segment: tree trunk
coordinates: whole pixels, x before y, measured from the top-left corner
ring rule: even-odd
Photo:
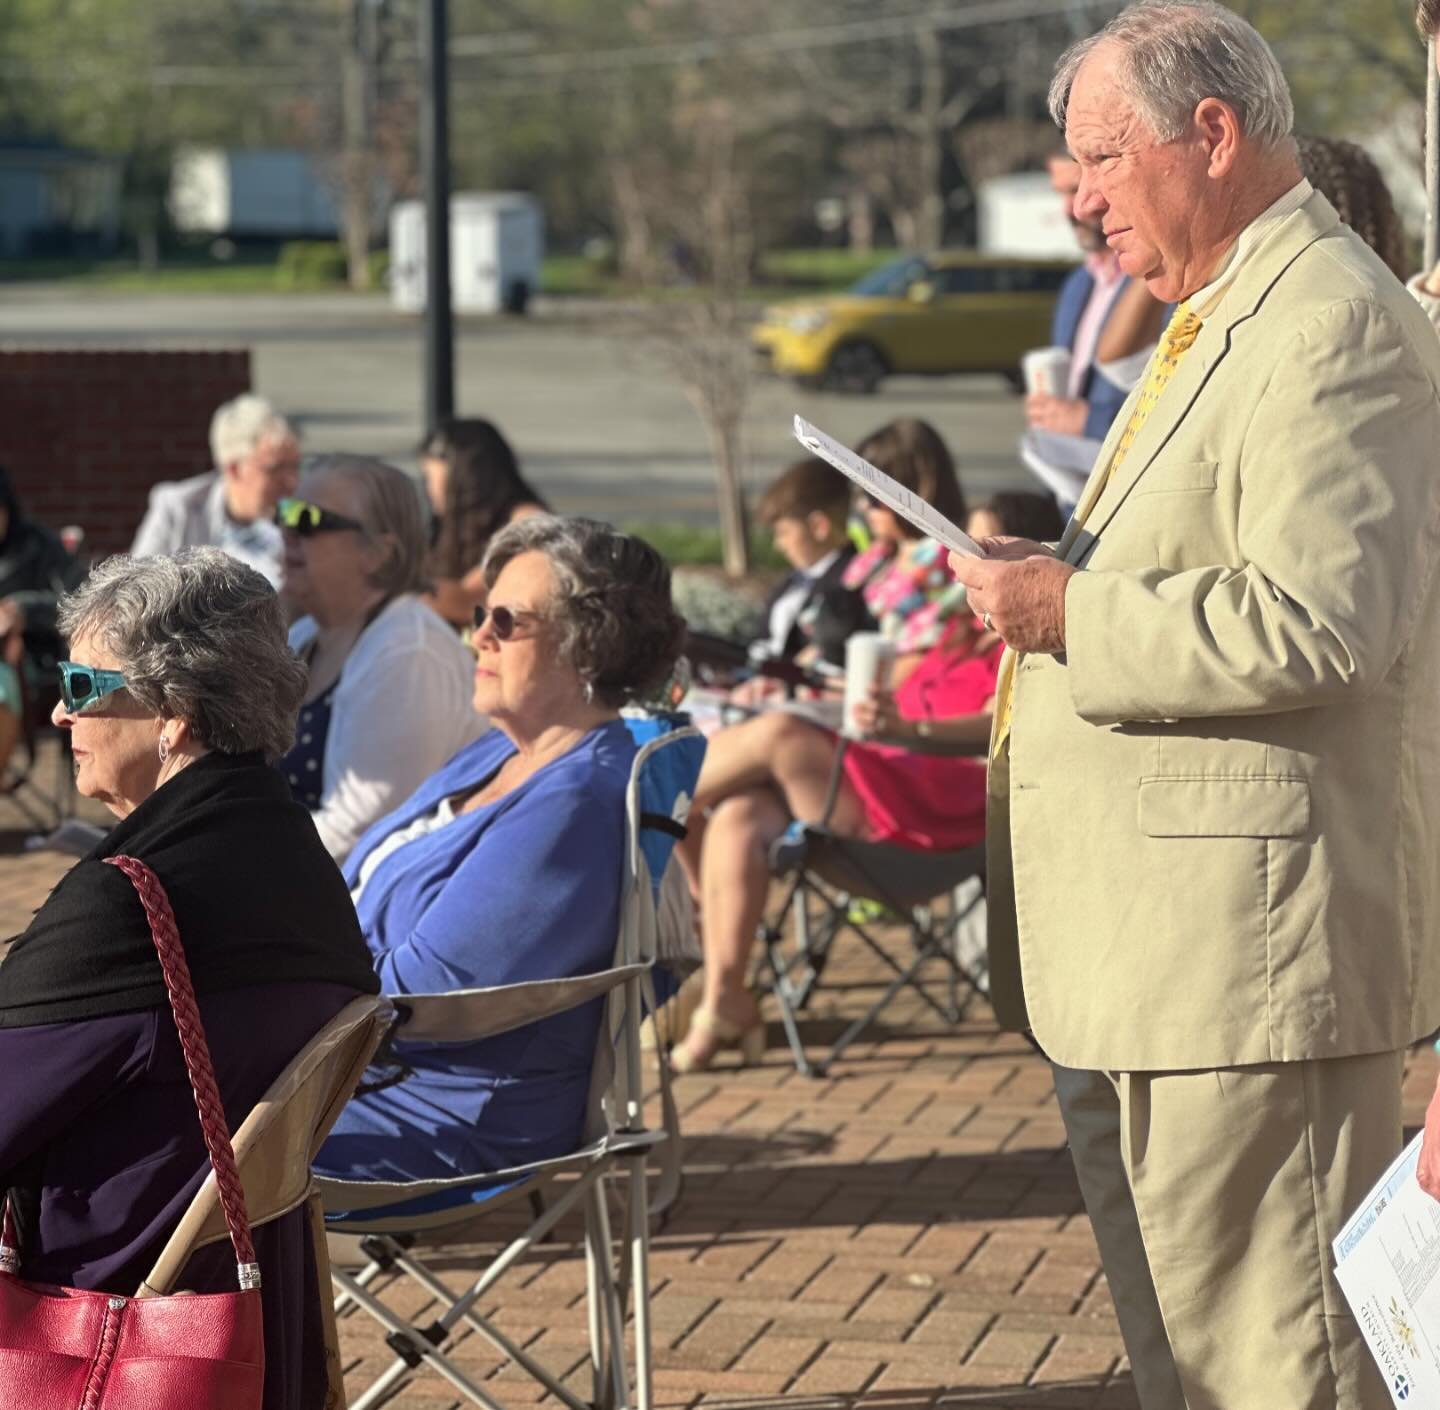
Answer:
[[[741,422],[739,415],[719,414],[702,410],[710,437],[717,475],[717,497],[722,543],[723,564],[726,574],[732,578],[744,578],[750,570],[750,552],[747,508],[744,497]]]
[[[348,283],[352,290],[364,292],[371,288],[370,255],[370,162],[366,153],[352,151],[346,155],[344,163],[342,219],[344,245],[346,250]]]
[[[374,7],[363,0],[352,0],[351,40],[342,57],[342,111],[344,142],[341,163],[342,195],[341,221],[347,260],[348,283],[353,290],[364,291],[370,288],[371,180],[375,164],[374,135],[374,85],[376,73],[376,32]]]
[[[944,153],[943,113],[945,77],[941,44],[936,31],[921,29],[916,35],[921,61],[921,94],[916,159],[918,166],[916,225],[917,247],[928,250],[939,248],[943,244],[944,224],[944,201],[941,189]]]
[[[862,190],[852,189],[847,196],[847,223],[848,245],[851,253],[868,254],[874,250],[875,228],[873,203],[868,193]]]

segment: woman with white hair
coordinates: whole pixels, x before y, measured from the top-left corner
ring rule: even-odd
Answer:
[[[486,727],[470,706],[474,658],[448,625],[418,597],[425,588],[426,529],[418,488],[402,471],[377,460],[347,454],[319,457],[304,474],[298,497],[282,499],[275,514],[284,536],[283,581],[285,596],[305,614],[292,628],[290,642],[310,670],[296,740],[279,765],[296,797],[310,809],[325,848],[342,864],[359,836]]]
[[[263,574],[273,587],[279,584],[281,540],[271,520],[278,500],[294,492],[300,465],[298,437],[293,427],[266,398],[247,393],[219,406],[212,418],[209,435],[214,470],[182,481],[157,483],[151,490],[148,508],[130,550],[135,557],[175,553],[186,547],[216,545]]]
[[[107,860],[134,856],[153,870],[171,900],[228,1122],[233,1130],[307,1041],[351,999],[379,988],[342,879],[272,764],[292,737],[305,674],[286,644],[284,619],[275,593],[259,574],[213,547],[148,559],[110,558],[60,607],[60,628],[68,640],[54,722],[72,736],[78,792],[102,802],[119,821],[60,882],[0,967],[0,1191],[8,1191],[20,1232],[21,1275],[32,1281],[133,1296],[210,1168],[149,924],[129,878]],[[322,1308],[303,1209],[255,1229],[266,1345],[265,1410],[294,1410],[323,1404]],[[184,1286],[197,1293],[234,1291],[234,1252],[222,1243],[199,1251],[187,1266]]]

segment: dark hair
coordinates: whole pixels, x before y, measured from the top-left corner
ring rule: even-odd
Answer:
[[[999,492],[977,507],[977,511],[988,511],[998,518],[1003,535],[1028,538],[1041,543],[1058,541],[1064,531],[1063,519],[1055,499],[1050,493],[1023,491]]]
[[[4,532],[0,534],[0,548],[5,547],[16,534],[24,520],[23,510],[8,471],[0,465],[0,509],[6,512],[7,522]]]
[[[427,567],[435,577],[459,579],[479,565],[492,536],[507,525],[515,508],[528,503],[547,508],[543,499],[523,478],[514,451],[496,426],[481,418],[452,418],[441,423],[422,443],[421,455],[443,460],[447,466],[444,509],[439,517],[437,534]]]
[[[962,524],[966,514],[965,499],[953,460],[943,439],[929,423],[915,418],[900,418],[871,433],[856,449],[861,456],[933,506],[936,510],[956,524]],[[905,537],[919,537],[919,532],[903,519],[898,519]]]
[[[1417,0],[1416,23],[1422,38],[1428,41],[1440,30],[1440,0]]]
[[[1391,194],[1378,167],[1366,151],[1354,143],[1339,139],[1297,134],[1296,141],[1302,173],[1332,204],[1340,216],[1403,282],[1409,273],[1405,234]],[[1432,1],[1439,8],[1440,0]]]
[[[488,593],[509,561],[527,552],[540,552],[547,558],[556,582],[555,600],[546,613],[559,630],[559,653],[583,680],[590,698],[613,709],[650,694],[664,683],[680,653],[687,626],[672,605],[670,567],[657,551],[641,539],[592,520],[538,514],[518,521],[497,532],[485,556],[482,573]]]
[[[811,513],[822,513],[830,517],[835,526],[842,529],[848,517],[850,500],[850,484],[844,476],[819,459],[808,457],[791,464],[771,483],[760,500],[757,513],[761,523],[771,525],[783,518],[803,519]]]

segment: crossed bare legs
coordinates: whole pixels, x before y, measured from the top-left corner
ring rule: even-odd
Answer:
[[[711,738],[699,779],[687,837],[679,851],[701,914],[705,963],[703,997],[687,1039],[671,1060],[680,1071],[707,1067],[720,1047],[759,1030],[759,1012],[745,982],[749,957],[764,910],[770,883],[768,849],[794,818],[820,822],[838,748],[835,735],[797,716],[776,710],[722,730]],[[864,810],[860,799],[842,776],[828,825],[846,836],[864,832]]]

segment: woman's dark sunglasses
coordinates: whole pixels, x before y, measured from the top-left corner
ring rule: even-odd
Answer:
[[[539,620],[541,614],[518,609],[513,609],[500,605],[492,609],[484,605],[475,606],[473,618],[475,631],[480,630],[488,620],[493,635],[498,641],[507,642],[513,638],[518,628],[526,621]]]
[[[280,528],[290,530],[302,537],[308,537],[320,533],[342,531],[364,532],[364,526],[354,519],[322,508],[309,502],[296,498],[282,498],[277,504],[273,520]]]
[[[120,672],[82,666],[68,661],[61,661],[56,664],[60,679],[61,700],[67,713],[76,714],[91,708],[125,685],[125,678]]]

